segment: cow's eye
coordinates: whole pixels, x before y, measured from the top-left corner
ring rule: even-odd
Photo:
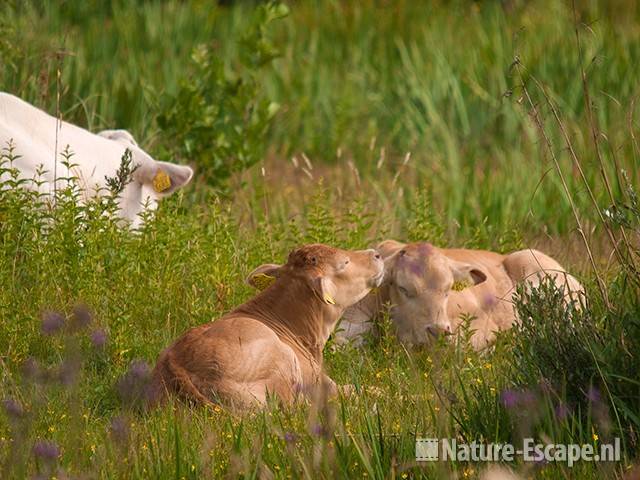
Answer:
[[[399,290],[401,294],[407,297],[409,297],[410,296],[408,290],[406,288],[399,286],[398,285],[398,290]]]

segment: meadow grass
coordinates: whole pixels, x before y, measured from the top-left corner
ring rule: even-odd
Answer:
[[[0,467],[3,478],[25,478],[37,475],[101,478],[477,478],[484,466],[471,464],[415,464],[413,443],[417,435],[518,443],[523,437],[595,444],[622,437],[625,457],[619,464],[514,464],[526,478],[621,478],[637,458],[640,399],[638,278],[632,268],[638,245],[636,106],[639,41],[638,6],[633,2],[581,2],[576,10],[561,2],[454,3],[328,1],[291,3],[289,16],[271,25],[268,34],[282,56],[257,72],[261,97],[281,106],[262,142],[267,153],[257,166],[232,177],[222,194],[196,179],[194,187],[164,201],[157,215],[134,235],[101,214],[103,204],[78,205],[72,192],[61,192],[56,207],[42,206],[43,199],[17,188],[0,189],[0,377],[5,404],[0,419]],[[204,409],[177,404],[142,413],[127,402],[149,375],[140,360],[152,365],[160,351],[187,328],[213,320],[254,294],[243,279],[257,264],[283,260],[292,248],[312,241],[359,249],[390,237],[502,251],[531,246],[544,248],[584,282],[591,300],[583,312],[567,312],[550,291],[535,292],[517,307],[532,322],[503,336],[488,352],[474,353],[463,340],[426,351],[407,351],[396,342],[387,319],[365,348],[325,349],[325,367],[337,382],[381,387],[383,396],[362,391],[354,397],[281,408],[277,405],[242,416],[222,408]],[[176,137],[164,135],[158,120],[195,67],[190,55],[200,43],[210,44],[233,73],[254,6],[245,3],[220,8],[204,1],[7,2],[0,6],[0,86],[89,129],[128,128],[148,151],[170,152]],[[623,246],[620,224],[631,240],[622,262],[617,261],[607,231]],[[594,273],[572,215],[572,201],[597,265]],[[585,68],[595,114],[589,119],[580,67]],[[566,144],[573,148],[587,178],[581,179]],[[612,200],[603,183],[600,165],[612,183]],[[594,127],[599,135],[600,156],[590,136]],[[77,306],[88,305],[91,321],[83,326],[84,311]],[[582,44],[579,50],[573,27],[577,19]],[[586,192],[586,184],[594,191],[595,205]],[[568,196],[557,171],[565,174]]]
[[[276,160],[304,152],[315,161],[343,164],[347,160],[371,175],[393,175],[410,151],[411,187],[429,188],[449,221],[475,227],[487,218],[502,228],[536,222],[552,233],[565,233],[574,228],[567,199],[556,175],[545,174],[553,167],[528,116],[531,110],[522,97],[521,84],[532,75],[545,85],[565,121],[580,160],[589,167],[597,163],[585,111],[580,65],[587,71],[607,165],[617,162],[636,182],[638,149],[633,147],[630,129],[637,113],[635,72],[639,34],[636,2],[578,2],[577,20],[570,5],[551,1],[509,2],[508,9],[493,1],[483,4],[398,1],[391,6],[371,0],[364,2],[305,2],[293,6],[289,17],[269,27],[269,36],[282,56],[258,74],[264,95],[281,106],[266,142]],[[192,66],[191,55],[197,45],[210,44],[230,70],[239,64],[240,39],[251,20],[250,6],[242,2],[231,8],[219,8],[209,2],[115,2],[5,2],[2,8],[3,87],[55,113],[58,107],[57,92],[62,92],[59,108],[65,118],[93,129],[125,125],[151,150],[170,143],[156,124],[167,97],[175,94]],[[556,126],[549,126],[573,195],[587,216],[592,206],[573,170]],[[580,26],[583,46],[579,53],[573,29],[576,19]],[[597,181],[598,168],[586,168],[589,182]],[[543,97],[532,87],[535,104],[543,106]],[[521,76],[513,67],[516,57],[524,67]],[[550,121],[549,108],[542,108],[543,116]]]

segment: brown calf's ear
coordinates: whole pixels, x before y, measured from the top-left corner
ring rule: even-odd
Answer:
[[[150,186],[155,192],[164,196],[174,193],[176,190],[185,186],[190,182],[193,176],[193,170],[189,166],[151,160],[145,162],[136,169],[133,175],[136,180],[143,184]]]
[[[450,261],[451,265],[451,270],[454,278],[454,282],[452,289],[457,291],[477,285],[487,280],[485,273],[473,265],[461,262],[454,261]]]
[[[282,265],[274,264],[265,264],[258,267],[247,276],[246,281],[247,284],[261,291],[264,290],[272,284],[277,278]]]
[[[329,279],[323,276],[318,276],[314,281],[314,286],[320,298],[327,304],[332,305],[336,305],[335,296],[337,292],[337,288],[333,282]]]

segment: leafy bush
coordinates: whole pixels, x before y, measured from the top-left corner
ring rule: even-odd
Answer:
[[[583,399],[583,393],[596,379],[597,368],[592,349],[595,343],[601,344],[598,326],[589,309],[577,310],[574,304],[565,304],[564,294],[551,279],[544,279],[538,287],[530,288],[524,284],[518,286],[514,298],[517,314],[521,320],[508,334],[513,343],[514,373],[520,377],[524,384],[533,385],[544,379],[559,387],[566,386],[568,392],[573,396],[572,401]],[[575,365],[581,365],[581,368],[574,368]]]
[[[638,449],[635,431],[640,427],[640,419],[637,414],[640,385],[636,380],[640,371],[640,306],[637,301],[637,295],[631,295],[634,285],[623,281],[623,274],[612,285],[612,298],[625,298],[617,306],[617,311],[609,311],[597,302],[582,310],[565,304],[563,293],[551,282],[543,281],[538,288],[528,289],[519,286],[515,300],[517,312],[522,321],[504,334],[502,340],[509,344],[508,353],[512,358],[511,383],[523,389],[542,385],[542,394],[563,408],[586,415],[599,415],[606,419],[607,429],[612,429],[610,422],[615,422],[619,432],[625,434],[629,451]]]
[[[271,121],[278,109],[278,105],[265,99],[259,79],[262,70],[279,54],[267,36],[267,28],[274,21],[287,15],[287,9],[283,4],[269,3],[257,8],[252,24],[239,43],[238,63],[233,65],[231,73],[217,50],[212,45],[199,45],[192,54],[192,72],[181,83],[178,93],[167,101],[157,122],[169,141],[165,144],[168,151],[167,156],[194,162],[198,168],[198,176],[213,186],[220,186],[232,173],[246,169],[260,160],[265,150],[265,136]]]

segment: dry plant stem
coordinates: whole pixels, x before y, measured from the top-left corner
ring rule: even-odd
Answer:
[[[585,234],[579,215],[558,160],[553,148],[552,143],[545,130],[537,108],[533,101],[525,84],[521,69],[521,63],[516,60],[515,65],[522,83],[522,89],[532,110],[532,115],[537,126],[544,140],[562,184],[564,190],[571,207],[572,213],[575,219],[579,233],[583,241],[591,265],[597,280],[598,285],[605,304],[610,307],[607,291],[597,267],[588,241]]]
[[[633,151],[635,154],[640,156],[640,147],[635,136],[633,128],[633,114],[635,107],[637,96],[631,100],[631,102],[628,114],[628,126],[630,137],[632,141],[633,147]]]
[[[604,217],[585,175],[565,127],[554,104],[551,100],[544,87],[537,79],[531,77],[535,84],[539,88],[548,104],[559,127],[568,150],[570,153],[572,160],[578,171],[582,181],[593,205],[597,212],[598,217],[601,221],[613,248],[613,250],[621,266],[628,268],[635,275],[638,273],[632,259],[632,250],[629,243],[625,241],[625,247],[629,254],[626,259],[619,247],[620,243],[616,238],[611,227]],[[598,151],[598,156],[602,173],[605,176],[602,158]],[[627,240],[623,227],[621,227],[624,240]],[[611,202],[615,205],[615,201]]]
[[[566,129],[555,106],[543,85],[534,77],[531,78],[542,93],[547,103],[550,108],[562,134],[564,140],[573,162],[577,169],[591,201],[595,208],[614,249],[619,261],[624,265],[624,258],[617,247],[618,243],[611,229],[607,223],[600,209],[596,199],[585,175],[579,160],[576,154]]]
[[[61,71],[59,67],[56,70],[56,129],[55,136],[54,159],[53,195],[53,199],[54,205],[57,200],[57,184],[58,178],[57,174],[58,156],[58,142],[60,129],[62,124],[61,121],[60,102],[61,92],[60,94],[61,88],[60,82],[61,76]]]
[[[580,63],[581,77],[584,96],[584,101],[593,142],[600,169],[601,175],[612,205],[617,205],[606,172],[598,139],[598,129],[592,110],[590,94],[585,71],[581,62],[582,56],[582,47],[578,25],[577,12],[575,6],[575,0],[573,0],[572,4],[574,19],[574,23],[576,42],[578,50],[578,56]],[[618,244],[611,228],[605,219],[600,209],[597,204],[589,186],[585,179],[574,151],[570,145],[564,127],[559,120],[554,108],[553,108],[556,119],[560,125],[567,144],[574,160],[580,171],[583,181],[596,208],[599,216],[612,243],[614,249],[622,265],[628,267],[633,273],[637,273],[630,244],[623,226],[619,226],[625,247],[626,251],[626,259],[618,249]]]

